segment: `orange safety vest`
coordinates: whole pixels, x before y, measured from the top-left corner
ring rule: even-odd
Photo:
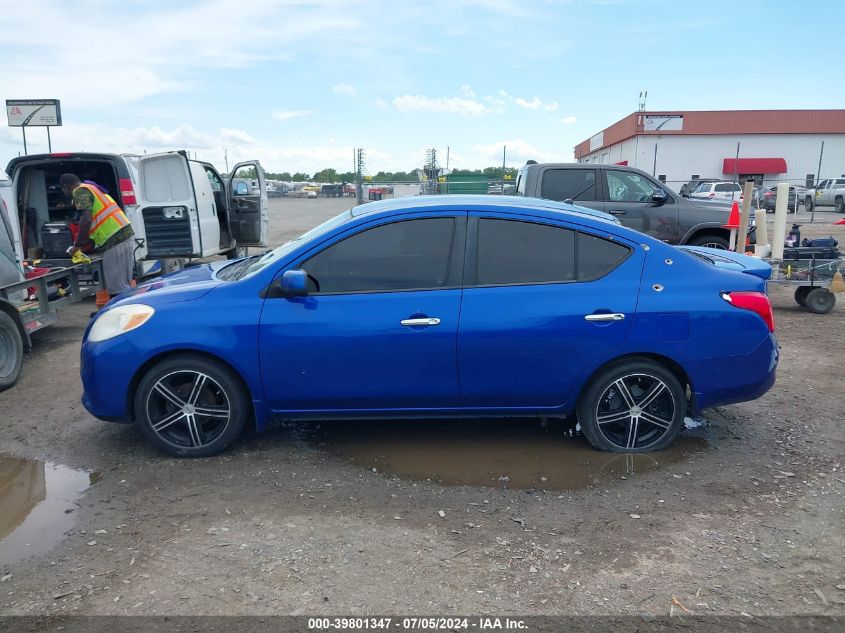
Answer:
[[[94,203],[92,209],[92,220],[89,232],[89,237],[94,243],[96,248],[100,248],[111,237],[120,230],[130,224],[128,219],[124,212],[110,196],[93,185],[83,183],[78,186],[88,189],[94,197]]]

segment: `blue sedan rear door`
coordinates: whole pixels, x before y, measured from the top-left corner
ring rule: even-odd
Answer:
[[[624,343],[636,310],[644,253],[638,245],[623,242],[599,231],[575,230],[546,219],[497,217],[493,214],[469,214],[465,282],[458,336],[458,353],[462,406],[472,408],[556,408],[565,403],[575,382]]]
[[[262,380],[267,401],[274,410],[283,412],[316,413],[373,412],[416,409],[446,409],[459,407],[456,346],[465,240],[466,213],[442,213],[383,223],[352,232],[316,253],[309,253],[293,267],[305,269],[312,280],[312,289],[306,297],[266,299],[262,314],[259,341]]]

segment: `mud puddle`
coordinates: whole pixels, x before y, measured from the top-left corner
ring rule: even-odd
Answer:
[[[310,438],[313,445],[363,467],[417,481],[433,481],[446,485],[470,485],[505,488],[574,490],[625,476],[650,472],[674,463],[686,461],[690,455],[705,450],[707,442],[701,434],[687,432],[666,450],[642,454],[621,454],[596,451],[574,429],[552,423],[545,430],[535,421],[378,421],[321,423]]]
[[[75,470],[62,466],[0,454],[0,568],[48,550],[60,541],[73,524],[72,512],[76,509],[76,501],[85,490],[98,480],[99,475]]]

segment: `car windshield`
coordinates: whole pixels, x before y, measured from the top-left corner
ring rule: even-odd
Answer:
[[[225,267],[218,272],[217,277],[222,280],[231,281],[242,279],[253,275],[267,266],[276,262],[300,245],[339,226],[351,218],[351,211],[345,211],[340,214],[313,228],[296,238],[286,242],[277,248],[255,256],[239,260]]]

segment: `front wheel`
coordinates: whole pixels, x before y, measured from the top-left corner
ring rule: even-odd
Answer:
[[[674,440],[682,428],[686,407],[685,391],[677,377],[664,366],[644,358],[625,361],[604,369],[591,380],[580,397],[577,409],[577,417],[584,435],[594,448],[614,452],[645,452],[663,449]]]
[[[835,200],[835,208],[838,213],[845,213],[845,202],[842,197],[837,197]]]
[[[697,246],[713,248],[724,250],[728,250],[729,246],[729,240],[721,236],[713,234],[706,234],[704,235],[697,236],[688,243],[691,246]]]
[[[152,367],[141,380],[136,392],[134,405],[135,417],[148,440],[164,452],[181,457],[204,457],[216,454],[225,449],[241,432],[250,413],[250,399],[246,389],[236,374],[226,366],[205,357],[187,354],[169,358]]]
[[[21,371],[23,360],[23,340],[16,324],[12,318],[4,312],[0,310],[0,391],[10,388],[16,383]]]
[[[805,200],[804,204],[806,212],[810,213],[813,212],[815,204],[814,199],[811,197],[806,197]]]

